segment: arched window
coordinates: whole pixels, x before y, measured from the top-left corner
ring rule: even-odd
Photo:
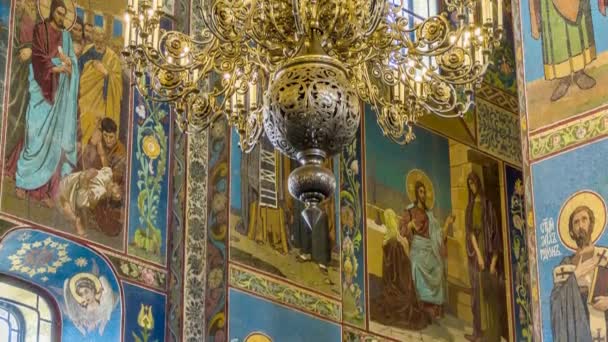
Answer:
[[[23,342],[25,337],[25,321],[19,309],[11,303],[0,300],[0,341],[17,342]]]
[[[32,285],[8,276],[0,274],[0,341],[15,342],[59,342],[57,325],[59,324],[57,320],[57,310],[52,301],[48,300],[46,295],[43,291]]]

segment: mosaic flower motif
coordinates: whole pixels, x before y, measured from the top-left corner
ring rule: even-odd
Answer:
[[[122,262],[120,268],[124,275],[129,275],[130,271],[130,267],[128,263],[124,262]]]
[[[211,134],[212,138],[216,139],[221,138],[225,136],[226,127],[224,122],[222,121],[218,121],[212,125],[211,128]]]
[[[574,133],[575,133],[576,138],[581,139],[586,135],[587,131],[585,127],[581,126],[579,126]]]
[[[215,289],[221,286],[224,276],[223,269],[218,267],[211,270],[210,275],[209,273],[208,283],[211,290]]]
[[[212,202],[212,208],[213,212],[217,213],[223,210],[226,206],[228,200],[227,199],[226,195],[222,193],[215,195]]]
[[[517,215],[514,215],[513,218],[513,223],[516,229],[521,230],[524,228],[524,221],[521,216]]]
[[[66,251],[68,244],[63,244],[53,241],[50,237],[42,241],[37,241],[33,243],[23,243],[18,251],[9,257],[12,264],[10,270],[28,275],[30,278],[36,275],[50,273],[55,274],[60,267],[72,260]]]
[[[343,226],[351,228],[355,226],[355,215],[353,210],[350,206],[346,205],[341,208],[341,222]]]
[[[534,227],[534,216],[532,212],[528,212],[527,222],[529,227]]]
[[[524,194],[524,188],[521,179],[517,179],[515,183],[515,193],[518,195],[523,196]]]
[[[152,330],[154,327],[154,318],[152,312],[152,307],[151,305],[147,305],[141,304],[141,307],[138,315],[137,322],[140,327],[145,330]]]
[[[141,272],[141,278],[144,283],[150,286],[155,286],[157,282],[156,283],[155,273],[154,271],[148,268],[143,268]]]
[[[157,139],[154,135],[149,135],[145,137],[144,137],[142,141],[142,146],[144,154],[150,158],[151,159],[157,159],[159,156],[161,151],[160,150],[160,145]]]
[[[24,232],[20,234],[17,239],[22,242],[23,242],[30,239],[32,235],[30,232]]]
[[[358,175],[359,173],[359,165],[357,160],[353,160],[351,163],[350,168],[354,175]]]
[[[88,265],[88,261],[84,257],[80,257],[75,260],[75,263],[78,267],[83,268],[87,266]]]
[[[145,119],[147,115],[146,112],[145,106],[142,103],[135,108],[135,111],[138,117],[143,120],[144,119]]]

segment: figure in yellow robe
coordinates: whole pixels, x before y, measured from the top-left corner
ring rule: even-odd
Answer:
[[[120,104],[123,90],[121,62],[116,53],[107,47],[107,37],[102,28],[96,27],[94,33],[94,43],[85,47],[83,53],[79,59],[79,66],[81,70],[79,101],[80,118],[79,123],[81,137],[80,140],[81,148],[84,149],[95,131],[100,129],[99,123],[104,118],[111,118],[115,123],[119,124],[121,111]]]

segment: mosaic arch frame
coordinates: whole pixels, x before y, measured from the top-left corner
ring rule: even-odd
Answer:
[[[86,336],[92,341],[105,341],[108,337],[119,341],[123,341],[125,308],[123,291],[118,273],[109,259],[104,255],[87,246],[60,236],[51,232],[46,232],[27,226],[11,228],[0,237],[0,256],[5,260],[11,260],[0,265],[0,273],[37,287],[46,287],[47,298],[59,307],[58,321],[61,327],[58,331],[62,340],[67,341],[78,336]],[[99,299],[101,305],[105,305],[110,316],[106,319],[99,316],[92,317],[90,321],[85,322],[78,319],[76,311],[70,311],[70,294],[73,295],[72,283],[77,284],[81,278],[91,279],[93,284],[105,286],[108,295]],[[100,331],[88,331],[82,326],[88,322],[97,327],[104,326]],[[39,264],[34,255],[46,255],[45,261]],[[98,285],[93,285],[99,291]]]

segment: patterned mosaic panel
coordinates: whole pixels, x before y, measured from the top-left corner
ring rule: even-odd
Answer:
[[[208,138],[207,132],[189,138],[188,159],[187,221],[185,245],[184,301],[183,316],[184,316],[183,335],[184,341],[197,341],[204,339],[205,329],[205,316],[200,317],[205,307],[205,290],[206,282],[205,265],[206,259],[200,257],[206,254],[207,240],[206,236],[207,222],[207,160]]]
[[[477,89],[476,96],[494,104],[506,110],[514,113],[518,113],[518,106],[517,97],[513,95],[500,90],[493,87],[485,83],[483,83],[480,89]]]
[[[521,144],[519,122],[518,117],[512,113],[505,110],[484,100],[478,99],[477,103],[478,113],[478,140],[479,148],[484,151],[517,165],[521,164]]]
[[[532,341],[532,327],[531,296],[529,274],[529,264],[527,234],[528,228],[526,220],[523,178],[521,171],[506,165],[505,172],[506,188],[506,202],[508,210],[507,214],[508,220],[508,233],[510,249],[510,256],[512,273],[511,282],[512,299],[514,310],[514,332],[516,341]]]
[[[207,199],[208,203],[206,260],[202,263],[191,263],[190,268],[201,267],[206,275],[205,301],[206,339],[211,342],[225,341],[227,331],[226,318],[226,306],[227,296],[226,292],[228,271],[227,252],[228,203],[229,133],[227,122],[223,118],[209,128],[208,155],[208,176]],[[199,257],[206,254],[198,254]]]
[[[389,339],[384,337],[380,337],[367,332],[362,331],[348,326],[343,326],[343,342],[383,342],[396,341],[398,340]]]
[[[166,272],[159,268],[150,266],[139,261],[129,259],[113,254],[106,253],[106,255],[111,262],[121,278],[153,288],[157,290],[164,291],[166,288]]]
[[[230,265],[230,285],[234,287],[300,310],[306,312],[334,321],[339,322],[341,318],[341,306],[339,302],[320,295],[289,284],[271,277],[258,274],[245,268],[234,265]]]
[[[184,275],[183,268],[184,262],[186,213],[185,209],[186,203],[186,179],[185,175],[186,169],[186,147],[187,137],[175,130],[173,144],[173,175],[172,188],[173,188],[170,226],[171,230],[169,266],[169,272],[168,277],[169,285],[168,334],[169,342],[181,341],[181,326],[183,318],[182,311],[182,300],[184,293]]]
[[[361,142],[363,138],[360,133],[357,139],[347,146],[340,157],[340,209],[339,224],[341,228],[342,272],[342,292],[343,320],[348,323],[360,327],[365,327],[366,310],[365,305],[366,300],[365,281],[365,264],[364,223],[362,175],[363,171]]]

